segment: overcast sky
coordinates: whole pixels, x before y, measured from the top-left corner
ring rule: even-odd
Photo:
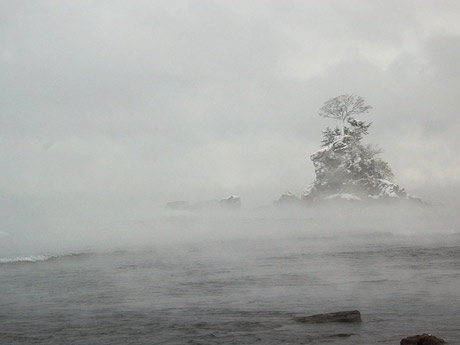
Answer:
[[[315,176],[309,154],[319,148],[322,128],[335,124],[332,120],[319,117],[318,110],[326,100],[344,93],[353,93],[363,97],[374,109],[360,118],[372,122],[371,133],[365,140],[384,149],[383,157],[394,170],[395,180],[409,192],[429,200],[455,197],[460,189],[460,1],[382,1],[200,0],[150,1],[0,0],[0,189],[3,201],[83,198],[89,207],[103,199],[147,200],[154,205],[163,205],[166,201],[219,199],[236,193],[246,206],[269,204],[287,189],[299,195]]]

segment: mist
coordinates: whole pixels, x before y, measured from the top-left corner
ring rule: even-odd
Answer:
[[[244,208],[233,210],[214,208],[194,212],[170,210],[165,207],[154,209],[138,203],[129,207],[124,203],[117,204],[113,200],[109,206],[101,201],[98,207],[83,207],[77,204],[62,203],[62,216],[53,216],[53,223],[42,217],[42,213],[31,205],[13,205],[22,207],[24,214],[5,209],[2,219],[3,229],[10,229],[1,233],[2,248],[2,257],[26,257],[32,255],[62,255],[68,253],[96,252],[101,253],[119,250],[141,250],[166,246],[219,243],[227,241],[255,241],[292,240],[296,238],[325,238],[323,245],[325,249],[331,242],[327,239],[337,239],[352,244],[364,239],[378,242],[404,239],[410,242],[449,236],[458,236],[460,232],[460,221],[455,208],[438,205],[420,205],[401,202],[396,204],[368,205],[338,202],[309,207],[299,206]],[[68,209],[74,210],[70,214],[66,213]]]
[[[433,332],[453,344],[458,340],[458,249],[460,245],[460,127],[458,94],[460,75],[460,3],[456,1],[349,1],[197,0],[71,1],[0,0],[0,293],[1,344],[58,344],[74,342],[93,344],[176,344],[289,343],[394,344],[404,336]],[[323,103],[340,95],[359,95],[371,111],[360,113],[354,126],[370,130],[359,144],[373,155],[377,151],[393,181],[378,176],[379,188],[388,187],[388,194],[364,193],[356,201],[330,200],[319,192],[307,200],[311,182],[322,185],[312,153],[322,149],[323,129],[337,125],[334,119],[319,116]],[[304,325],[295,322],[295,317],[357,308],[363,312],[362,325]],[[226,207],[222,200],[236,194],[241,207]],[[288,206],[278,202],[284,192],[296,200]],[[179,200],[194,206],[174,209],[167,204]],[[373,200],[394,193],[395,199]],[[341,141],[347,137],[342,126]]]
[[[40,212],[57,214],[61,200],[77,200],[94,205],[104,198],[106,206],[113,199],[147,201],[157,208],[172,200],[211,200],[234,194],[241,196],[247,208],[269,204],[287,189],[298,195],[315,176],[308,155],[318,149],[322,129],[333,124],[318,116],[318,110],[325,100],[343,93],[361,94],[374,109],[364,120],[374,123],[368,141],[384,149],[384,157],[393,168],[397,181],[413,194],[431,202],[459,203],[460,174],[458,164],[459,99],[453,91],[458,85],[459,26],[458,4],[452,1],[415,3],[398,1],[371,5],[364,1],[315,3],[292,1],[282,6],[274,2],[204,1],[154,2],[100,2],[97,6],[88,2],[1,2],[1,80],[2,195],[35,203],[34,199],[52,200]]]

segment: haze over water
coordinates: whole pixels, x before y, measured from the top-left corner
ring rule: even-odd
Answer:
[[[61,343],[90,344],[281,344],[367,344],[372,343],[397,344],[403,336],[428,332],[440,335],[451,344],[458,344],[459,303],[460,235],[457,223],[448,223],[453,217],[433,208],[383,209],[328,208],[307,211],[289,210],[220,212],[207,214],[165,213],[141,225],[128,222],[106,232],[103,238],[89,235],[87,239],[67,252],[60,248],[35,252],[36,256],[24,255],[0,259],[0,276],[3,291],[0,296],[2,327],[0,339],[4,344],[56,344]],[[339,324],[313,325],[296,324],[292,317],[357,308],[362,314],[363,324]],[[428,213],[425,224],[414,224],[414,217],[423,218],[422,213]],[[328,219],[326,215],[334,211],[343,213]],[[349,338],[340,338],[336,334],[349,334]]]
[[[402,337],[428,332],[459,345],[460,285],[460,150],[459,90],[460,72],[460,1],[353,0],[283,1],[255,0],[136,0],[60,1],[0,0],[0,344],[398,344]],[[429,205],[344,203],[276,209],[273,204],[286,190],[299,197],[316,176],[310,153],[321,151],[322,130],[338,123],[317,115],[324,101],[343,94],[358,94],[373,110],[359,114],[356,119],[373,125],[359,147],[366,155],[381,151],[367,147],[368,143],[382,148],[387,175],[378,177],[381,183],[394,173],[394,182]],[[295,323],[293,317],[349,309],[361,310],[362,324],[305,325]],[[242,198],[241,210],[204,209],[199,212],[165,210],[165,203],[182,199],[193,203],[221,199],[234,194]],[[367,132],[368,126],[355,120],[355,127]],[[360,168],[360,156],[355,156],[354,168]]]

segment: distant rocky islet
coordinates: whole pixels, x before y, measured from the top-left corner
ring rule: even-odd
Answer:
[[[298,196],[289,191],[283,193],[279,199],[274,202],[275,206],[287,207],[294,206],[307,206],[340,202],[353,203],[390,203],[398,201],[425,204],[422,200],[408,194],[405,189],[394,182],[394,175],[388,163],[382,160],[379,156],[382,150],[372,145],[362,143],[363,137],[368,134],[371,124],[354,118],[368,112],[372,107],[365,105],[363,97],[353,95],[341,95],[325,102],[318,115],[339,121],[340,125],[333,128],[327,127],[323,132],[322,148],[310,155],[315,171],[316,179],[305,188],[302,194]],[[169,209],[178,210],[197,211],[205,209],[239,209],[242,205],[241,198],[234,194],[224,199],[201,202],[176,201],[166,204]]]

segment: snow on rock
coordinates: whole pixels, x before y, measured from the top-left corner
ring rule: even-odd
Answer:
[[[240,208],[241,206],[241,198],[235,195],[230,195],[230,196],[224,199],[220,200],[220,204],[222,207],[229,208]]]
[[[352,201],[353,200],[359,201],[362,199],[357,196],[353,194],[347,193],[341,193],[337,194],[333,194],[326,197],[323,199],[339,199]]]
[[[289,191],[283,193],[280,198],[276,201],[275,200],[274,204],[280,206],[292,205],[297,204],[300,200],[296,195]]]
[[[376,189],[379,191],[378,195],[371,195],[370,197],[374,199],[385,198],[406,198],[407,194],[404,189],[399,186],[396,184],[386,180],[382,179],[377,179],[375,184]]]
[[[303,195],[303,197],[307,197],[312,191],[315,187],[315,185],[316,184],[312,183],[311,184],[307,186],[304,190]]]

